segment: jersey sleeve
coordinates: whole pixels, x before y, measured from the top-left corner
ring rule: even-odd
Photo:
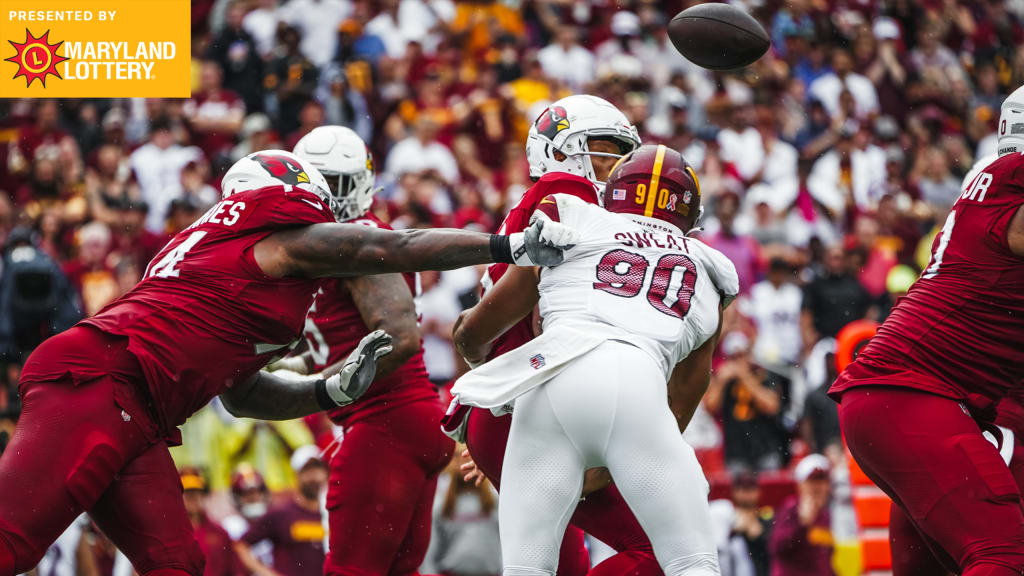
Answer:
[[[739,293],[738,275],[734,265],[724,254],[703,244],[701,245],[706,267],[712,281],[723,297],[723,308],[729,306]]]
[[[1018,162],[1017,166],[1013,168],[1005,184],[1006,188],[1005,195],[999,203],[993,206],[994,213],[987,230],[989,240],[994,243],[1002,250],[1012,255],[1008,238],[1010,225],[1017,212],[1024,203],[1024,162]]]

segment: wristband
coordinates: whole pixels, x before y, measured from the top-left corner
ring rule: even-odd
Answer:
[[[492,260],[496,263],[513,263],[512,251],[509,236],[493,234],[490,237],[490,249]]]
[[[322,410],[328,411],[339,407],[337,403],[333,401],[327,391],[326,384],[326,379],[320,377],[314,384],[315,395],[316,401]]]

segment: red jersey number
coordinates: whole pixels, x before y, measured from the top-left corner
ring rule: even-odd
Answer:
[[[670,316],[681,319],[688,313],[696,282],[696,267],[688,257],[682,254],[668,254],[661,257],[654,268],[647,294],[647,300],[656,310]],[[597,280],[592,286],[596,289],[620,297],[631,298],[638,295],[646,283],[647,273],[650,263],[643,255],[620,249],[606,253],[599,262],[596,270]]]

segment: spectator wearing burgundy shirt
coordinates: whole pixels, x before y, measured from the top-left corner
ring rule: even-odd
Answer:
[[[206,497],[209,491],[208,485],[202,473],[197,469],[189,467],[180,469],[184,505],[193,527],[195,537],[205,558],[205,565],[203,576],[242,576],[246,573],[233,548],[230,536],[220,525],[212,521],[207,515],[205,507]]]
[[[832,559],[834,544],[831,528],[830,504],[831,498],[830,464],[827,458],[819,454],[811,454],[803,459],[796,467],[794,474],[798,483],[796,495],[783,502],[776,515],[769,546],[772,557],[772,576],[833,576]]]
[[[258,576],[303,576],[322,573],[325,556],[325,529],[323,525],[319,499],[319,495],[327,487],[328,469],[316,445],[306,445],[296,450],[292,456],[291,463],[296,475],[298,490],[294,497],[281,504],[270,509],[262,518],[252,520],[249,529],[236,544],[237,551],[247,569]],[[269,540],[273,545],[273,568],[261,563],[252,552],[251,546],[264,540]]]
[[[220,64],[213,60],[207,60],[202,63],[200,73],[200,89],[186,104],[184,109],[191,130],[195,136],[195,141],[209,160],[214,161],[220,157],[226,157],[235,144],[245,116],[246,105],[237,94],[223,87],[223,71]]]

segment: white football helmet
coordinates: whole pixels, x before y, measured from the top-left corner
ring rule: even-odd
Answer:
[[[620,157],[640,146],[641,142],[637,130],[615,106],[603,99],[589,95],[572,95],[555,102],[542,112],[530,127],[526,149],[530,170],[530,177],[535,180],[550,172],[566,172],[586,178],[600,188],[605,184],[596,178],[590,156]],[[588,142],[591,138],[607,139],[617,142],[621,151],[620,155],[589,151]],[[561,162],[555,159],[556,150],[566,156]]]
[[[1024,152],[1024,86],[1018,88],[1006,98],[1002,104],[998,130],[998,154],[1001,156],[1009,153]]]
[[[329,184],[331,193],[339,210],[336,214],[339,221],[348,221],[361,217],[370,209],[376,189],[373,188],[374,174],[372,156],[363,140],[350,128],[339,126],[323,126],[314,129],[300,140],[294,149],[294,153],[320,170]]]
[[[236,162],[227,172],[222,180],[222,199],[237,193],[270,186],[289,185],[315,194],[331,207],[332,211],[336,214],[335,203],[330,193],[329,186],[325,178],[314,166],[291,153],[283,150],[266,150],[252,153]]]

